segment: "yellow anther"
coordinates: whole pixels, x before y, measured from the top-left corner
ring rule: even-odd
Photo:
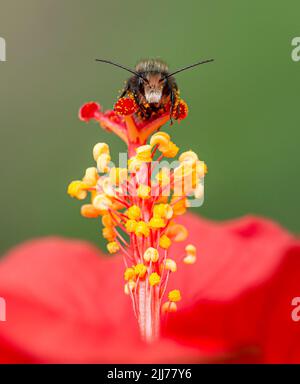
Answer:
[[[146,199],[150,198],[150,196],[151,188],[149,186],[141,184],[137,189],[137,193],[138,197],[143,198],[141,199]]]
[[[114,227],[104,227],[102,230],[102,234],[104,238],[108,240],[109,242],[113,242],[115,240],[116,236],[116,234],[113,228]]]
[[[139,264],[137,264],[134,268],[135,273],[136,277],[143,278],[145,275],[147,271],[147,269],[145,265],[141,263]]]
[[[105,173],[109,171],[109,165],[108,167],[110,160],[111,162],[111,158],[109,154],[102,154],[98,157],[97,162],[97,168],[101,173]]]
[[[102,222],[103,226],[108,227],[113,226],[114,224],[112,218],[110,214],[106,214],[102,216]]]
[[[135,269],[133,268],[126,268],[125,272],[124,273],[124,278],[127,282],[128,281],[135,279],[136,273],[135,274]]]
[[[110,197],[114,197],[116,194],[116,190],[111,181],[109,177],[102,177],[100,181],[99,180],[99,185],[100,185],[105,195],[106,195]]]
[[[188,265],[191,265],[196,263],[197,259],[197,257],[193,255],[186,255],[183,260],[184,263]]]
[[[127,180],[128,176],[128,172],[127,168],[111,168],[110,171],[109,176],[110,182],[114,185],[118,186],[122,184],[123,182]]]
[[[131,233],[135,232],[137,224],[137,221],[135,220],[134,220],[131,219],[127,220],[125,224],[126,230],[130,233]]]
[[[161,148],[161,151],[165,157],[170,158],[172,158],[176,156],[179,150],[179,148],[173,142],[169,142],[169,144],[165,147]]]
[[[184,263],[187,264],[191,265],[195,263],[197,259],[196,254],[196,247],[193,245],[190,244],[185,247],[186,255],[183,260]]]
[[[170,141],[170,137],[167,133],[163,132],[158,132],[153,135],[152,136],[150,140],[150,145],[152,146],[156,145],[160,146],[157,148],[160,150],[164,147],[166,148],[168,145]]]
[[[131,292],[135,289],[136,285],[137,284],[133,281],[131,280],[127,282],[124,286],[124,292],[126,295],[130,295]]]
[[[177,270],[177,265],[175,261],[176,260],[170,259],[169,258],[165,260],[165,269],[168,270],[172,272],[176,272]]]
[[[112,254],[117,252],[117,250],[118,252],[120,248],[118,243],[114,241],[115,242],[110,242],[107,244],[107,248],[109,252],[110,253]]]
[[[178,242],[184,241],[188,237],[188,233],[187,229],[183,225],[176,223],[170,223],[168,227],[166,233],[173,241]]]
[[[95,186],[99,177],[98,174],[97,168],[95,167],[90,167],[85,170],[85,175],[83,178],[83,182],[90,186]]]
[[[166,235],[164,235],[160,237],[159,243],[160,247],[164,249],[168,249],[171,245],[171,241],[169,237]]]
[[[182,162],[187,162],[191,164],[195,164],[197,162],[198,158],[197,154],[194,152],[190,150],[190,151],[183,152],[179,157],[179,161]]]
[[[143,162],[150,162],[152,161],[151,150],[152,149],[151,145],[144,145],[137,148],[136,149],[136,156],[137,160],[139,160]]]
[[[208,170],[206,163],[203,161],[198,160],[196,163],[196,168],[195,168],[197,176],[199,177],[203,177],[207,174]]]
[[[159,275],[155,272],[153,274],[152,272],[150,276],[149,277],[149,282],[151,286],[154,286],[160,283],[161,279]]]
[[[143,221],[138,221],[135,230],[135,234],[138,236],[143,236],[148,237],[150,232],[148,224]]]
[[[171,200],[171,207],[172,205],[174,215],[176,216],[184,214],[186,211],[187,204],[187,200],[186,198],[182,198],[182,196],[176,196],[174,195]]]
[[[87,197],[87,193],[86,189],[88,188],[88,185],[82,181],[78,180],[74,181],[73,181],[69,184],[67,192],[71,197],[74,197],[78,199],[78,200],[82,200],[86,198]]]
[[[146,262],[151,262],[149,261],[156,262],[157,262],[159,258],[159,254],[157,250],[158,249],[152,248],[154,247],[148,247],[144,253],[143,257]]]
[[[197,250],[195,246],[191,244],[188,244],[185,248],[186,253],[192,255],[196,255],[196,252]]]
[[[93,200],[93,204],[96,209],[103,210],[107,210],[112,206],[112,202],[106,195],[102,194],[97,194]]]
[[[172,302],[168,301],[164,303],[161,308],[162,312],[162,313],[166,313],[170,312],[168,313],[176,312],[177,310],[177,304],[174,302]]]
[[[169,221],[173,215],[173,211],[172,207],[168,204],[158,204],[154,206],[153,212],[154,216],[162,217],[168,219]]]
[[[166,225],[166,223],[164,219],[160,217],[156,216],[155,216],[151,218],[149,222],[149,226],[154,229],[164,228]]]
[[[93,151],[93,156],[96,163],[100,155],[105,154],[109,155],[109,146],[105,143],[98,143],[94,146]]]
[[[132,157],[128,160],[128,170],[133,173],[137,172],[139,170],[143,163],[140,159],[139,161],[136,156]]]
[[[81,210],[81,214],[83,217],[90,218],[97,218],[102,212],[94,207],[92,204],[84,204],[86,205],[82,205]]]
[[[158,173],[156,176],[156,180],[157,180],[160,186],[165,186],[169,184],[170,182],[170,170],[166,168],[162,168]]]
[[[139,219],[141,215],[141,211],[139,207],[136,205],[132,205],[127,211],[127,215],[129,218],[130,219],[138,220]]]
[[[177,302],[181,300],[181,294],[179,290],[175,289],[175,290],[170,291],[168,295],[168,298],[170,302]]]

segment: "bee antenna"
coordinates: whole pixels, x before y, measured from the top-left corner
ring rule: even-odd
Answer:
[[[198,62],[196,63],[185,67],[175,71],[173,73],[169,74],[166,77],[165,75],[165,79],[170,77],[178,73],[182,72],[186,70],[197,66],[203,64],[208,63],[214,61],[214,59],[209,59],[204,61]]]
[[[117,63],[112,62],[112,61],[101,59],[94,59],[98,62],[102,62],[105,63],[110,64],[117,67],[125,70],[137,76],[145,81],[147,81],[147,79],[142,76],[142,75],[135,71],[131,69]]]

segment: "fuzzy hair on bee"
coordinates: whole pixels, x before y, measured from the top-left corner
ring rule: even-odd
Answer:
[[[179,90],[174,75],[201,64],[212,62],[213,59],[202,61],[182,68],[171,73],[170,72],[168,66],[164,61],[157,59],[148,59],[139,61],[136,65],[134,70],[108,60],[96,59],[96,61],[107,63],[123,69],[131,73],[132,75],[126,82],[120,97],[128,96],[133,97],[139,108],[138,114],[141,119],[150,119],[163,112],[170,111],[170,121],[178,115],[176,110],[179,105]]]

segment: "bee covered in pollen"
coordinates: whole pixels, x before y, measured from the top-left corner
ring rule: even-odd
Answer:
[[[177,120],[180,113],[179,109],[180,103],[179,90],[174,75],[178,73],[202,64],[212,62],[213,59],[202,61],[185,67],[170,73],[166,63],[157,59],[149,59],[138,62],[134,70],[110,61],[101,59],[96,59],[96,61],[107,63],[123,69],[133,74],[127,81],[124,88],[120,96],[121,99],[125,96],[133,98],[139,109],[137,115],[143,120],[148,120],[168,111],[170,112],[170,117],[171,123],[173,118]]]

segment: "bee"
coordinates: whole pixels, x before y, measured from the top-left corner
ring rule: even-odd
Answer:
[[[205,60],[182,68],[170,73],[168,66],[165,62],[157,59],[153,59],[143,60],[137,63],[134,70],[120,64],[108,60],[100,59],[96,59],[96,61],[109,64],[125,70],[131,73],[132,75],[126,82],[120,97],[121,98],[125,96],[133,97],[139,108],[138,114],[142,120],[146,120],[154,118],[156,116],[169,110],[171,123],[172,123],[172,118],[176,118],[176,109],[179,105],[179,90],[174,75],[194,67],[214,61],[213,59]]]

